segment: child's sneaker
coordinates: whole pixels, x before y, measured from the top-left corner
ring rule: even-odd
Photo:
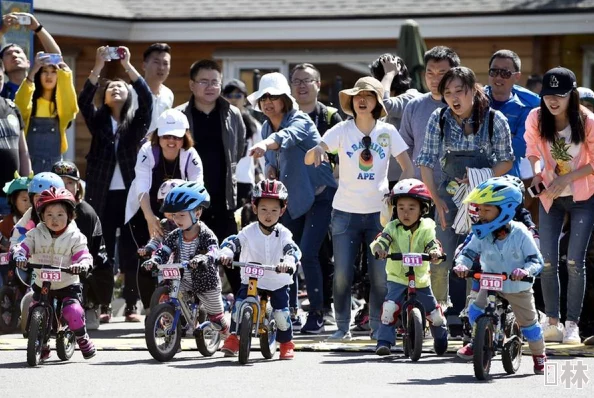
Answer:
[[[225,357],[236,357],[239,350],[239,340],[236,334],[232,334],[228,336],[228,337],[225,341],[221,350],[224,354]]]
[[[392,354],[391,353],[391,346],[389,342],[384,340],[379,340],[377,343],[376,348],[376,352],[375,350],[376,355],[380,356],[384,356]]]
[[[50,344],[46,344],[42,346],[41,351],[41,355],[40,360],[43,361],[44,361],[50,358],[51,356],[51,349],[49,345]]]
[[[295,346],[293,342],[289,341],[290,342],[280,343],[280,359],[283,360],[289,360],[294,358],[294,350]]]
[[[546,355],[533,355],[534,371],[535,374],[544,374],[545,363],[547,362],[547,358]]]
[[[301,331],[302,334],[318,334],[324,331],[324,320],[321,312],[315,311],[309,311],[305,325],[302,326]]]
[[[577,323],[572,321],[565,321],[565,328],[562,341],[563,344],[581,344],[581,339],[579,333],[579,328]]]
[[[224,317],[224,316],[223,312],[221,314],[209,316],[209,318],[214,327],[216,328],[223,339],[226,339],[229,335],[229,331],[230,329]],[[196,333],[196,331],[193,332]]]
[[[473,359],[473,350],[472,343],[470,343],[458,349],[457,354],[458,357],[465,360],[469,360]]]
[[[547,322],[545,326],[543,334],[545,342],[562,342],[564,335],[564,327],[560,322],[555,325],[552,325]]]
[[[96,355],[96,351],[95,347],[88,334],[85,334],[85,335],[81,337],[77,337],[77,343],[79,347],[84,358],[85,359],[89,359],[95,356]]]

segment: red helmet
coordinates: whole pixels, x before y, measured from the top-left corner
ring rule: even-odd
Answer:
[[[38,214],[42,214],[45,207],[51,204],[60,203],[64,203],[69,210],[74,210],[76,206],[76,202],[74,197],[71,192],[64,188],[59,188],[51,187],[50,189],[42,191],[40,195],[39,199],[36,205],[36,209]]]
[[[405,197],[413,198],[421,202],[421,214],[426,215],[429,211],[433,203],[433,200],[429,191],[424,183],[419,180],[411,178],[412,179],[405,179],[400,181],[394,186],[390,195],[391,204],[396,205],[398,198]]]
[[[252,203],[257,204],[258,199],[265,198],[277,199],[281,201],[283,207],[285,206],[288,199],[288,193],[287,189],[283,183],[277,180],[266,179],[261,181],[254,186],[252,193]]]

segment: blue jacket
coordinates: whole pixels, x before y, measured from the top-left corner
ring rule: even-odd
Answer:
[[[455,260],[455,264],[462,264],[470,269],[475,259],[480,255],[480,264],[483,272],[504,273],[511,275],[514,269],[519,268],[527,270],[531,276],[539,275],[544,265],[543,259],[537,247],[531,232],[522,223],[515,221],[510,222],[511,231],[503,242],[503,247],[499,249],[491,233],[482,240],[473,235],[469,243],[461,252]],[[507,280],[503,284],[503,293],[517,293],[531,289],[532,283]]]
[[[273,132],[269,120],[262,125],[262,139],[272,138],[280,147],[277,151],[267,151],[265,157],[266,165],[271,165],[277,169],[280,181],[286,186],[289,194],[287,209],[291,218],[296,219],[309,211],[314,202],[316,190],[322,186],[337,188],[337,184],[333,176],[330,164],[325,162],[318,167],[305,165],[304,161],[305,153],[320,143],[321,137],[314,123],[308,115],[298,110],[292,110],[286,114],[281,122],[279,131]]]
[[[518,86],[514,86],[511,98],[498,109],[507,118],[512,136],[512,146],[515,158],[512,168],[508,173],[520,178],[520,166],[521,158],[525,157],[526,149],[526,143],[524,139],[525,127],[525,122],[530,111],[535,107],[540,105],[540,100],[538,96],[529,91]],[[485,92],[493,105],[493,99],[491,95],[491,90],[490,86],[485,86]]]

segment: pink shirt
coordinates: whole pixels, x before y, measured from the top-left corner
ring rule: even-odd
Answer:
[[[549,186],[556,176],[555,169],[557,165],[550,152],[550,147],[548,142],[540,137],[539,122],[539,112],[540,108],[535,108],[530,113],[526,121],[526,129],[524,137],[527,145],[526,157],[536,157],[543,161],[543,166],[542,176],[545,186]],[[585,134],[586,140],[582,143],[580,153],[574,158],[575,170],[589,164],[594,168],[594,114],[585,110]],[[574,201],[584,201],[589,199],[594,193],[594,174],[575,180],[570,184],[573,194]],[[553,202],[549,197],[542,195],[539,197],[544,208],[548,212]]]

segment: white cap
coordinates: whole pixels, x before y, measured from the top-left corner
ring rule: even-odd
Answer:
[[[579,97],[580,95],[580,100],[587,99],[594,100],[594,91],[588,88],[584,87],[578,87]]]
[[[163,112],[159,117],[157,121],[157,126],[158,136],[161,137],[167,135],[171,135],[177,137],[182,137],[186,134],[186,130],[189,129],[189,123],[187,118],[185,114],[180,111],[176,109],[168,109]]]
[[[285,76],[277,72],[269,73],[262,76],[259,83],[259,90],[249,95],[247,98],[254,110],[261,111],[259,107],[259,100],[264,94],[277,95],[285,95],[293,102],[293,109],[299,109],[297,102],[292,96],[290,87]]]

